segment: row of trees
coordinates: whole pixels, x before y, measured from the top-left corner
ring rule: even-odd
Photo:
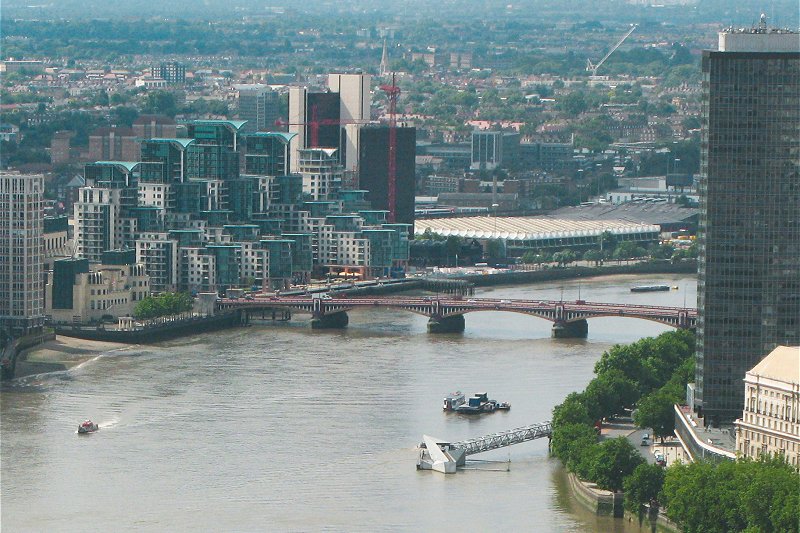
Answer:
[[[670,244],[656,244],[646,247],[632,241],[624,241],[610,248],[607,247],[587,250],[582,253],[567,249],[551,253],[539,250],[532,250],[525,253],[522,257],[522,262],[530,264],[539,264],[555,262],[562,266],[566,266],[580,259],[594,263],[598,265],[607,260],[625,261],[645,258],[678,260],[697,257],[697,247],[693,243],[688,249],[679,249]]]
[[[757,461],[743,459],[715,464],[703,462],[671,466],[665,473],[659,497],[667,507],[667,516],[680,525],[684,532],[722,533],[732,531],[761,532],[797,532],[800,524],[800,473],[784,461],[782,457],[763,457]],[[656,478],[649,478],[653,490],[657,489]]]
[[[553,432],[551,446],[553,454],[560,458],[569,470],[607,490],[619,491],[623,489],[628,478],[637,480],[628,484],[632,490],[631,497],[625,499],[637,506],[650,500],[653,492],[640,489],[639,477],[643,477],[649,482],[650,476],[644,476],[631,477],[639,466],[646,467],[644,460],[636,448],[625,438],[611,439],[598,443],[595,423],[644,401],[670,383],[683,381],[684,385],[691,378],[695,337],[688,329],[665,333],[655,338],[647,338],[626,346],[616,345],[604,354],[595,366],[595,377],[582,393],[572,393],[553,412]],[[643,427],[650,427],[651,420],[647,416],[637,419]]]
[[[192,310],[193,306],[193,301],[191,296],[186,293],[176,293],[168,292],[155,296],[147,297],[141,300],[136,306],[133,313],[134,317],[138,319],[149,319],[178,314]]]
[[[800,521],[800,474],[780,457],[766,457],[756,461],[746,459],[715,464],[702,461],[686,465],[678,464],[665,469],[660,466],[647,464],[632,444],[623,437],[598,443],[593,422],[620,412],[627,406],[638,405],[633,416],[637,426],[652,429],[655,436],[662,438],[674,432],[673,405],[681,401],[685,384],[694,377],[694,335],[686,329],[644,339],[628,346],[615,346],[603,355],[594,368],[596,376],[583,392],[570,394],[553,412],[552,452],[575,474],[608,490],[624,490],[626,508],[637,513],[645,503],[666,507],[667,516],[688,533],[740,531],[765,532],[797,532]]]

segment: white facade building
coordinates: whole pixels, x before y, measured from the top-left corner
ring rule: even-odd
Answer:
[[[105,316],[117,317],[131,315],[139,301],[150,295],[150,283],[144,265],[92,265],[90,272],[77,273],[71,290],[72,294],[72,304],[70,308],[53,309],[53,276],[49,280],[46,287],[46,312],[56,322],[84,322],[100,319]]]
[[[317,201],[332,199],[341,187],[343,171],[336,154],[339,150],[324,148],[301,149],[298,169],[303,179],[303,192],[309,194],[312,200]]]
[[[215,283],[216,275],[216,257],[212,254],[207,253],[205,247],[180,247],[179,262],[180,275],[179,279],[181,287],[185,287],[191,292],[208,292],[213,291],[217,288]]]
[[[74,205],[74,215],[76,255],[96,262],[100,262],[102,252],[117,248],[122,246],[117,230],[117,221],[119,206],[119,191],[105,188],[83,187],[79,189],[79,199]]]
[[[140,182],[138,185],[138,206],[143,206],[156,207],[164,209],[173,207],[172,193],[170,184],[156,183]]]
[[[175,291],[178,280],[178,242],[169,238],[167,233],[142,233],[136,241],[136,262],[145,265],[145,270],[150,276],[150,285],[153,292]]]
[[[42,325],[44,317],[43,248],[43,200],[44,184],[42,175],[26,175],[14,173],[0,173],[0,327],[15,335],[24,334]]]
[[[735,422],[737,430],[736,450],[741,456],[755,458],[761,455],[783,455],[788,463],[796,467],[800,467],[800,346],[780,346],[775,349],[745,375],[745,402],[742,418]]]

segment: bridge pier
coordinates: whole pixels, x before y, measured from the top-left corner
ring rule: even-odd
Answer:
[[[349,318],[346,312],[342,311],[313,317],[311,323],[312,329],[343,329],[349,324]]]
[[[465,320],[463,314],[458,314],[445,317],[437,317],[433,316],[429,319],[427,327],[429,333],[462,333],[465,329]]]
[[[552,328],[552,338],[586,338],[588,335],[588,321],[582,318],[581,320],[571,321],[570,322],[560,321],[555,322]]]

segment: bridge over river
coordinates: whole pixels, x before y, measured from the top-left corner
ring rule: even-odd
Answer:
[[[345,328],[349,321],[348,310],[384,308],[407,311],[429,317],[428,331],[432,333],[456,333],[465,330],[464,314],[474,312],[491,311],[514,312],[538,317],[553,322],[552,336],[558,338],[585,338],[588,333],[587,319],[602,317],[620,317],[650,320],[677,328],[694,328],[697,321],[697,310],[691,308],[588,302],[583,300],[565,301],[446,297],[386,297],[344,296],[332,297],[324,295],[275,296],[258,295],[249,298],[216,300],[216,308],[221,311],[239,310],[245,322],[252,316],[289,318],[292,312],[312,314],[312,327],[321,329],[332,328]]]

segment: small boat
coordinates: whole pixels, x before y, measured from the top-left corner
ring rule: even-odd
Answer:
[[[672,288],[668,285],[643,285],[641,286],[637,286],[631,287],[630,292],[655,292],[668,291]]]
[[[495,400],[490,400],[487,393],[476,393],[469,399],[468,403],[461,405],[455,409],[455,413],[471,415],[477,414],[490,413],[499,410],[509,410],[511,405],[507,402],[499,402]]]
[[[448,411],[455,411],[466,402],[464,394],[459,391],[454,393],[450,393],[444,398],[443,403],[443,410]]]
[[[494,410],[510,410],[511,406],[509,402],[495,402]]]
[[[90,420],[87,420],[78,426],[78,434],[84,434],[96,432],[99,428],[99,425],[95,423]]]

